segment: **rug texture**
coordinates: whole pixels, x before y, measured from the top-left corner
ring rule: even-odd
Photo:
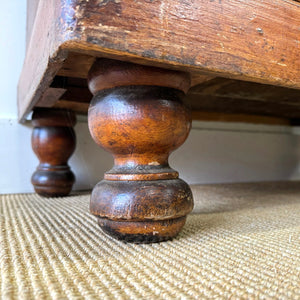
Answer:
[[[88,213],[89,194],[52,199],[44,199],[34,194],[0,195],[0,298],[5,299],[206,299],[300,299],[300,183],[262,183],[254,184],[210,185],[193,187],[196,203],[195,214],[190,215],[184,228],[180,235],[172,241],[149,245],[126,244],[112,239],[101,232],[94,217]]]

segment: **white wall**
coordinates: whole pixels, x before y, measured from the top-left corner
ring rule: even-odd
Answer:
[[[300,140],[298,135],[293,135],[289,127],[252,125],[248,124],[231,124],[207,122],[194,122],[190,136],[184,145],[170,156],[170,165],[180,172],[181,178],[190,183],[207,183],[294,179],[298,178],[299,144]],[[30,182],[30,178],[39,162],[32,151],[30,142],[32,129],[29,121],[24,125],[19,125],[16,119],[2,119],[0,121],[0,193],[12,193],[33,192]],[[102,150],[94,143],[89,134],[87,123],[80,121],[75,127],[77,138],[77,147],[75,153],[70,160],[70,164],[77,178],[74,190],[90,189],[103,177],[103,173],[112,167],[112,160],[111,155]]]
[[[22,67],[25,54],[26,22],[26,0],[11,0],[7,1],[1,1],[0,20],[0,76],[1,94],[0,102],[1,106],[0,113],[0,118],[9,118],[13,119],[16,118],[17,112],[16,100],[17,94],[17,88],[16,90],[19,75]]]
[[[293,179],[298,178],[299,145],[300,139],[287,127],[205,122],[194,122],[192,131],[185,145],[171,155],[170,162],[171,166],[180,171],[181,177],[190,183],[204,183]],[[0,193],[10,193],[33,192],[30,178],[38,163],[37,159],[31,149],[30,141],[32,128],[30,122],[24,125],[17,124],[17,107],[16,98],[17,84],[25,53],[26,0],[11,0],[1,3],[0,18],[0,81],[1,85],[0,116]],[[87,124],[84,120],[78,122],[75,129],[77,136],[77,148],[69,163],[77,177],[77,181],[74,188],[78,190],[89,189],[103,177],[103,173],[112,166],[112,159],[110,155],[98,148],[92,140],[88,131]]]
[[[182,176],[188,183],[212,183],[233,182],[264,181],[298,179],[298,165],[300,154],[300,139],[298,135],[294,134],[295,130],[290,127],[280,126],[270,126],[250,124],[230,123],[198,122],[193,122],[193,128],[187,142],[171,156],[174,167],[181,171]]]

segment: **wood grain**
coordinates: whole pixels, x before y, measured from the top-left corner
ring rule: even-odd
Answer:
[[[64,61],[68,60],[69,52],[96,57],[106,57],[148,65],[190,72],[193,79],[198,76],[227,77],[300,89],[299,21],[300,17],[300,4],[294,1],[250,0],[228,0],[216,1],[196,0],[192,1],[172,0],[141,1],[121,0],[99,1],[71,0],[53,0],[49,1],[39,1],[37,12],[19,85],[19,120],[24,120],[25,115],[33,108],[41,96],[51,83],[56,73],[69,74],[66,69],[62,70]],[[79,76],[85,76],[78,71]]]
[[[291,119],[296,119],[300,117],[300,107],[297,105],[290,105],[282,103],[277,103],[261,101],[251,100],[247,100],[229,97],[224,97],[209,95],[202,96],[200,95],[195,95],[189,94],[189,102],[192,107],[194,111],[204,111],[217,112],[227,114],[227,113],[234,114],[242,114],[266,116],[286,118]]]
[[[97,1],[77,1],[77,9],[75,15],[77,19],[77,32],[80,32],[80,43],[74,40],[73,46],[84,52],[87,50],[107,52],[100,49],[110,49],[132,59],[136,57],[163,62],[180,68],[185,67],[191,72],[199,70],[261,82],[300,88],[299,25],[300,7],[298,3],[289,1],[253,0],[236,0],[208,1],[204,0],[186,1],[175,0],[153,1],[124,1],[106,1],[99,4]]]
[[[180,146],[186,139],[191,127],[191,117],[189,109],[182,100],[186,87],[189,82],[189,75],[184,73],[175,71],[171,72],[159,68],[147,67],[124,62],[122,63],[104,59],[98,59],[90,70],[89,76],[89,87],[94,96],[89,108],[88,121],[90,132],[96,143],[114,156],[114,167],[105,174],[103,181],[99,182],[93,190],[90,206],[91,213],[97,216],[99,224],[104,231],[117,238],[127,241],[139,243],[155,242],[170,239],[178,233],[184,224],[186,216],[193,208],[193,199],[189,186],[183,181],[178,178],[178,172],[170,168],[168,161],[169,154]]]
[[[205,82],[190,89],[188,94],[192,96],[197,96],[201,97],[210,96],[231,98],[243,100],[251,100],[263,102],[276,103],[280,103],[290,105],[299,105],[300,95],[300,91],[295,89],[284,88],[282,87],[269,85],[230,79],[222,78],[215,78]]]
[[[192,87],[186,95],[185,100],[191,107],[193,111],[206,111],[227,114],[239,114],[248,115],[252,114],[261,118],[266,117],[271,117],[289,119],[300,118],[300,91],[298,90],[250,82],[241,81],[223,78],[206,79],[199,85]],[[87,83],[84,79],[56,76],[51,86],[57,89],[63,88],[67,90],[61,97],[59,101],[54,104],[55,107],[67,108],[83,114],[87,113],[88,107],[93,95],[88,91]]]
[[[201,111],[192,111],[192,119],[195,120],[209,122],[220,122],[243,123],[255,124],[276,125],[281,125],[290,126],[292,121],[286,118],[272,117],[256,115],[242,114],[237,114],[217,112]]]
[[[57,74],[57,75],[62,76],[69,77],[82,78],[86,79],[89,71],[94,62],[96,58],[94,56],[81,54],[79,53],[70,52],[67,57],[65,61],[63,63]]]
[[[43,94],[39,101],[36,103],[36,107],[53,107],[58,100],[59,100],[62,95],[66,93],[67,89],[61,88],[53,88],[49,87]]]
[[[61,32],[65,27],[60,25],[57,23],[60,3],[55,0],[50,0],[48,1],[40,1],[39,0],[35,18],[34,25],[31,31],[31,36],[27,46],[27,50],[18,86],[18,110],[19,120],[23,122],[27,114],[32,110],[43,94],[49,87],[53,79],[57,72],[61,67],[63,62],[67,56],[67,51],[61,49],[60,46],[62,42],[61,36]]]

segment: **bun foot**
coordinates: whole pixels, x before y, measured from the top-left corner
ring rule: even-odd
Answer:
[[[98,223],[104,232],[120,240],[137,243],[148,243],[164,241],[174,238],[180,231],[185,224],[186,216],[193,208],[193,200],[192,193],[188,185],[182,179],[178,179],[143,181],[114,181],[104,180],[98,183],[94,189],[91,198],[90,211],[98,217]]]

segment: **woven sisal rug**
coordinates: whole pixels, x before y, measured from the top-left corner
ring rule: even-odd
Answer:
[[[196,200],[195,214],[189,217],[187,223],[179,237],[172,241],[149,245],[125,244],[107,237],[99,230],[94,217],[88,213],[89,195],[79,195],[54,199],[44,199],[34,194],[20,195],[0,195],[0,298],[7,299],[209,299],[300,299],[300,183],[266,183],[257,184],[210,185],[193,187]]]

